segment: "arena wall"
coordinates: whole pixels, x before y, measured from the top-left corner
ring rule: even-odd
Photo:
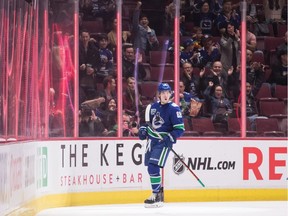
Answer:
[[[63,206],[88,205],[120,203],[141,203],[150,193],[149,177],[143,164],[145,149],[145,141],[133,140],[74,140],[31,142],[10,144],[0,146],[0,185],[1,189],[0,200],[0,215],[33,215],[44,209]],[[171,153],[164,171],[165,202],[228,201],[269,200],[287,200],[287,176],[287,140],[187,140],[178,141],[173,148],[205,186],[204,188],[184,165]]]

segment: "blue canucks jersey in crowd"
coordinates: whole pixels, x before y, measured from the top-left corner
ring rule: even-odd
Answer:
[[[163,105],[162,106],[160,102],[155,102],[157,103],[152,104],[150,111],[150,122],[155,130],[163,137],[167,135],[170,137],[171,141],[173,140],[173,143],[175,143],[177,138],[181,136],[184,132],[185,131],[184,126],[181,110],[180,110],[179,106],[172,102],[166,103],[168,104]],[[148,134],[149,140],[150,138],[152,142],[156,140],[159,141],[160,138],[148,127]]]

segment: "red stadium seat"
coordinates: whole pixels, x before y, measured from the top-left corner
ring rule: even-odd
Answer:
[[[285,105],[283,101],[260,101],[259,104],[259,111],[260,115],[268,117],[272,117],[272,114],[274,117],[278,116],[279,118],[287,116],[287,114],[285,110]]]
[[[272,61],[271,63],[270,60],[271,52],[275,52],[276,48],[280,45],[284,43],[285,41],[283,37],[265,37],[264,40],[264,53],[265,61],[267,65],[271,65]]]
[[[149,54],[150,65],[157,66],[165,65],[167,64],[171,64],[170,53],[167,51],[150,51]]]
[[[89,31],[91,33],[100,33],[104,32],[104,27],[103,20],[102,18],[98,18],[92,21],[83,21],[82,26],[81,24],[81,29],[85,29]]]
[[[268,101],[269,99],[269,101],[273,100],[274,101],[279,99],[275,98],[272,97],[271,88],[270,84],[266,83],[263,83],[260,88],[256,96],[255,95],[255,99],[259,101],[260,100],[264,100]]]
[[[174,67],[173,65],[167,66],[169,65],[164,65],[162,66],[151,66],[150,79],[152,81],[166,82],[167,81],[174,80]]]
[[[159,50],[163,50],[163,49],[167,50],[168,48],[168,44],[170,37],[168,36],[157,36],[157,37],[159,44]]]
[[[223,133],[216,131],[211,119],[209,118],[193,118],[192,121],[192,131],[196,131],[202,135],[204,136],[215,137],[223,136]]]
[[[241,129],[240,125],[241,123],[241,119],[235,118],[228,118],[228,134],[230,135],[239,137],[241,134]],[[249,120],[247,118],[246,123],[246,136],[249,137],[255,137],[257,135],[256,131],[252,131],[251,129]]]
[[[140,83],[140,89],[143,97],[144,97],[142,101],[143,101],[144,104],[148,104],[152,102],[153,102],[154,98],[155,98],[158,87],[158,82],[146,81]]]
[[[271,118],[267,119],[256,119],[256,130],[259,136],[264,136],[283,137],[285,136],[284,132],[282,132],[279,128],[277,119]]]
[[[197,132],[195,131],[184,131],[183,136],[186,137],[195,137],[196,136],[197,137],[201,135]]]
[[[287,23],[278,23],[277,27],[278,29],[277,28],[278,33],[277,31],[277,37],[284,37],[286,32],[287,32]]]
[[[285,42],[284,38],[276,37],[265,37],[264,40],[265,51],[270,52],[271,50],[275,50],[278,46],[284,43],[285,43]]]
[[[191,120],[192,119],[185,118],[183,118],[184,128],[185,126],[185,131],[191,131],[192,130],[191,123],[192,125]]]
[[[275,85],[275,89],[274,96],[275,97],[281,100],[287,100],[287,93],[288,89],[287,86],[281,85]]]

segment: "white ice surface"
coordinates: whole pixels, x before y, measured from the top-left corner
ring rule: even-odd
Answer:
[[[37,214],[37,216],[108,216],[166,216],[219,216],[288,216],[288,202],[282,201],[271,201],[265,202],[253,201],[251,202],[204,202],[182,203],[164,203],[163,208],[144,208],[144,204],[132,204],[110,205],[96,205],[90,206],[68,207],[49,209],[43,211]]]

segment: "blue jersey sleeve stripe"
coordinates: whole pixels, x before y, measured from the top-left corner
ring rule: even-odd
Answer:
[[[173,125],[173,128],[178,129],[186,130],[185,129],[184,124],[175,124],[177,125]]]

